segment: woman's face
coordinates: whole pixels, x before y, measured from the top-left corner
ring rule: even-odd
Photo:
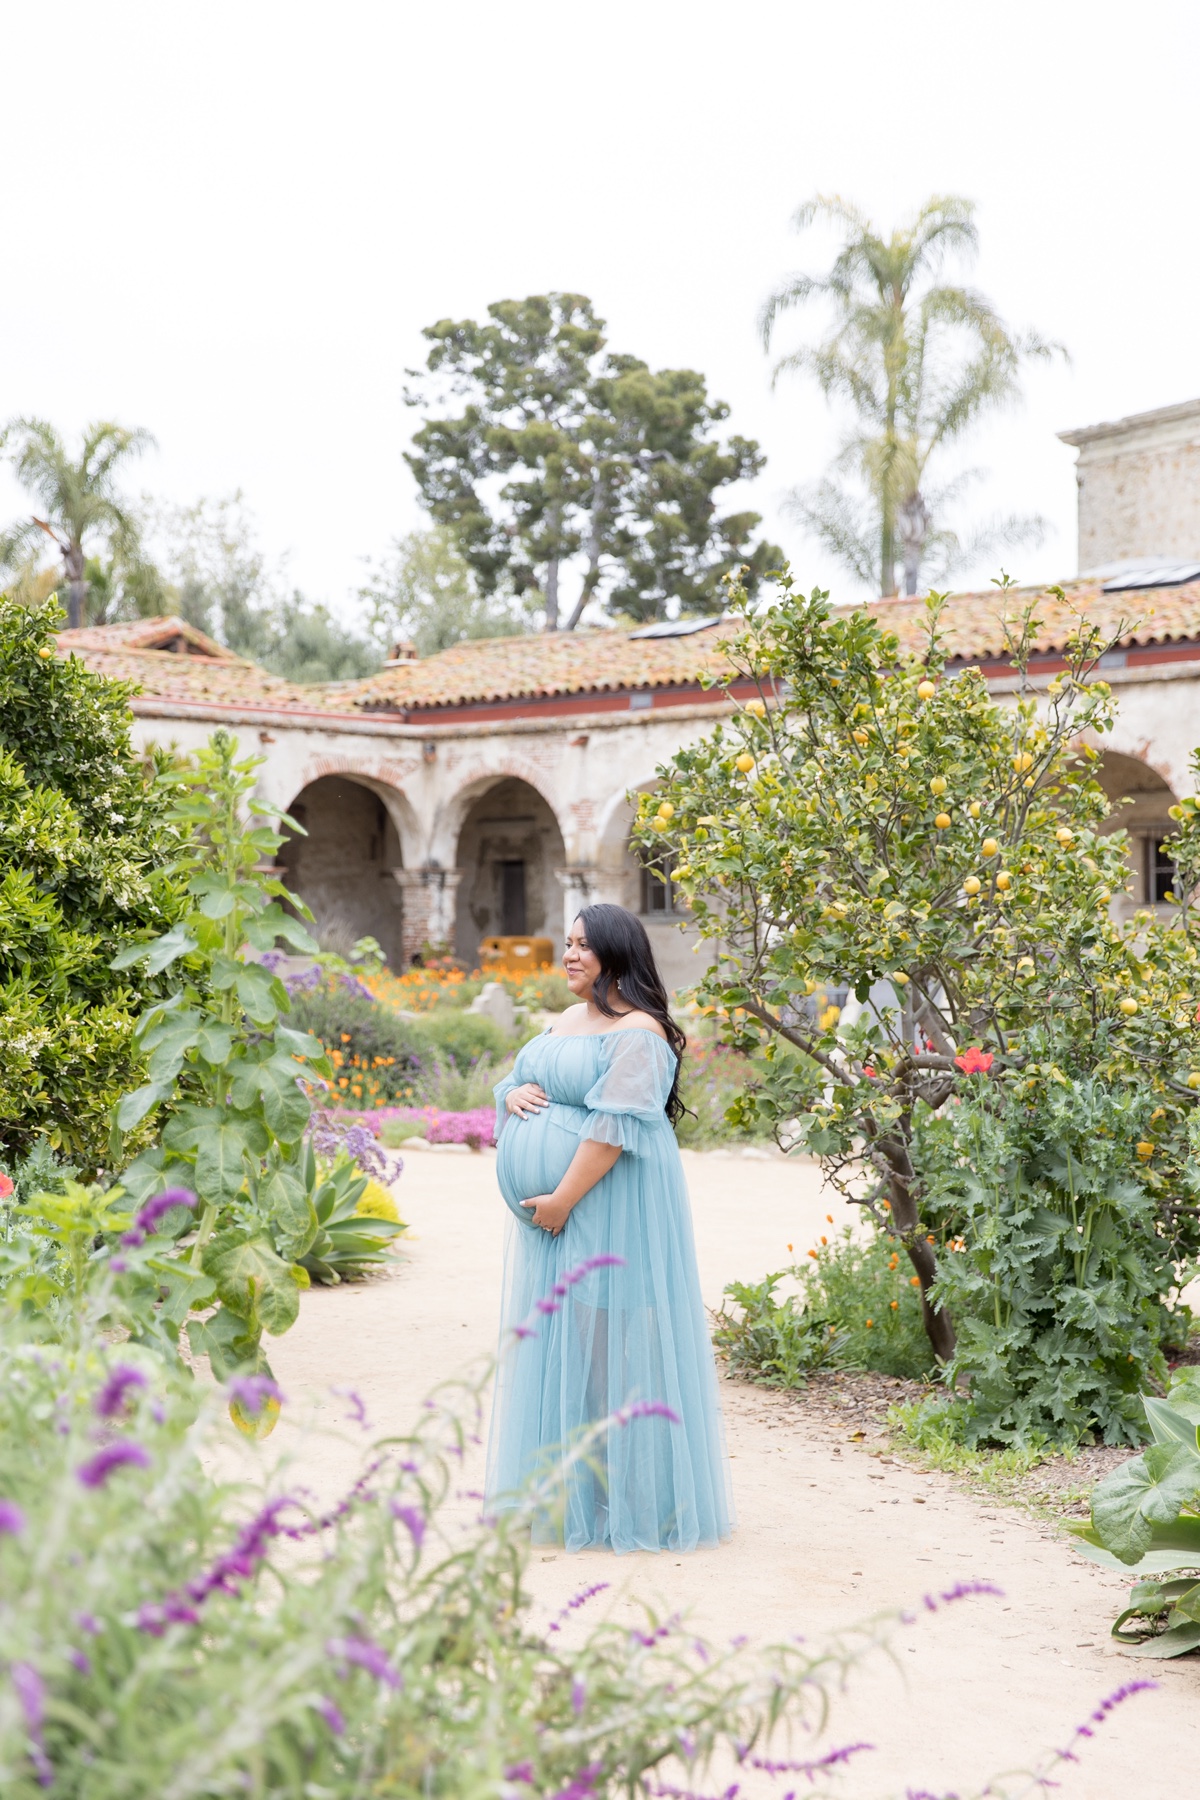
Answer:
[[[598,958],[588,945],[581,920],[577,918],[570,928],[563,957],[563,964],[568,988],[577,998],[586,1001],[591,998],[595,981],[601,972],[601,966]]]

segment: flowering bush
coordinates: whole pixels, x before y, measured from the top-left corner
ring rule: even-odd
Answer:
[[[720,1043],[689,1039],[683,1066],[680,1092],[687,1110],[675,1129],[681,1147],[705,1149],[733,1141],[773,1141],[772,1127],[768,1121],[751,1115],[742,1125],[732,1123],[728,1115],[760,1072],[754,1060]]]
[[[475,1151],[495,1143],[495,1106],[486,1106],[462,1111],[440,1111],[435,1108],[390,1108],[371,1114],[374,1128],[387,1138],[389,1126],[413,1127],[411,1135],[419,1135],[434,1144],[465,1144]]]

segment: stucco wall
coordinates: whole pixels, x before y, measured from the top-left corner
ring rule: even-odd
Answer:
[[[1159,557],[1182,560],[1200,560],[1200,401],[1062,435],[1065,441],[1079,445],[1078,480],[1079,570],[1085,572],[1117,562]]]

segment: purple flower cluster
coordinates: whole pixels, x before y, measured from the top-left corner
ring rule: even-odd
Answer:
[[[286,1398],[273,1379],[263,1374],[255,1374],[247,1376],[235,1376],[228,1381],[226,1390],[231,1400],[236,1402],[251,1418],[257,1418],[270,1401],[283,1405]]]
[[[591,1763],[578,1770],[567,1785],[549,1797],[549,1800],[596,1800],[596,1782],[602,1771],[603,1764]]]
[[[10,1679],[24,1716],[30,1745],[30,1756],[40,1786],[49,1787],[54,1783],[55,1773],[46,1753],[44,1737],[45,1703],[45,1686],[40,1674],[29,1662],[17,1661],[10,1666]]]
[[[343,1115],[324,1108],[314,1108],[307,1128],[307,1133],[317,1154],[331,1160],[342,1151],[355,1162],[361,1172],[387,1186],[398,1179],[404,1167],[401,1157],[390,1158],[378,1142],[374,1132],[359,1114]]]
[[[161,1636],[169,1624],[199,1624],[199,1609],[214,1592],[237,1594],[243,1582],[253,1577],[266,1554],[271,1541],[280,1534],[293,1535],[282,1523],[282,1514],[297,1503],[292,1496],[282,1496],[266,1504],[240,1531],[231,1550],[218,1557],[207,1570],[186,1585],[185,1589],[169,1596],[161,1603],[146,1603],[140,1608],[137,1618],[138,1628],[156,1636]]]
[[[607,1590],[611,1584],[607,1582],[601,1582],[584,1588],[571,1598],[548,1626],[549,1632],[557,1632],[568,1617],[595,1596]]]
[[[992,1582],[984,1581],[961,1581],[937,1595],[928,1593],[922,1597],[922,1604],[927,1612],[936,1613],[944,1606],[971,1597],[981,1596],[1004,1597],[1004,1590]],[[904,1623],[915,1623],[915,1614],[901,1614]]]
[[[117,1364],[109,1374],[103,1386],[96,1395],[93,1402],[93,1410],[101,1419],[110,1419],[124,1412],[130,1390],[147,1386],[146,1378],[141,1370],[126,1364]]]
[[[392,1500],[391,1509],[394,1517],[404,1524],[412,1537],[414,1548],[419,1553],[427,1527],[427,1521],[424,1515],[418,1508]]]
[[[283,980],[289,996],[317,991],[326,986],[331,979],[319,965],[312,964],[305,970],[285,975]],[[374,1003],[376,998],[372,991],[353,974],[346,972],[333,978],[342,989],[354,997]],[[259,959],[263,966],[269,968],[270,973],[276,973],[285,959],[279,952],[271,952]]]
[[[811,1782],[817,1773],[848,1763],[854,1755],[875,1750],[875,1746],[864,1741],[837,1748],[816,1759],[805,1761],[774,1761],[757,1757],[748,1759],[748,1766],[773,1776],[785,1773],[803,1773]]]
[[[8,1534],[18,1537],[23,1531],[26,1523],[25,1516],[20,1506],[11,1500],[0,1498],[0,1535]]]
[[[561,1310],[561,1303],[571,1288],[595,1270],[604,1267],[624,1267],[624,1258],[612,1255],[598,1255],[587,1258],[560,1276],[552,1288],[550,1295],[539,1298],[535,1303],[536,1311],[548,1316]],[[514,1335],[519,1339],[534,1337],[538,1335],[536,1328],[528,1321],[514,1326]]]
[[[133,1440],[118,1440],[104,1446],[76,1469],[77,1478],[84,1485],[92,1489],[104,1486],[115,1471],[123,1467],[148,1467],[151,1460],[148,1452],[143,1446]]]
[[[657,1401],[637,1401],[629,1405],[615,1410],[611,1416],[614,1423],[623,1426],[638,1418],[661,1417],[674,1424],[682,1423],[681,1416],[664,1403]]]
[[[198,1202],[194,1192],[181,1188],[171,1188],[144,1203],[137,1213],[131,1226],[121,1237],[121,1245],[130,1248],[139,1248],[145,1241],[146,1237],[155,1231],[159,1222],[165,1214],[179,1205],[193,1210]]]
[[[331,1640],[326,1646],[327,1654],[343,1666],[337,1671],[342,1680],[348,1676],[350,1666],[359,1667],[378,1681],[397,1691],[403,1686],[402,1678],[392,1665],[385,1651],[371,1640],[357,1636]]]
[[[1156,1691],[1159,1683],[1147,1680],[1137,1680],[1124,1684],[1103,1699],[1089,1716],[1088,1720],[1076,1727],[1068,1747],[1058,1753],[1066,1761],[1078,1761],[1074,1746],[1081,1740],[1093,1738],[1095,1734],[1094,1728],[1106,1722],[1109,1716],[1128,1699],[1142,1692]]]

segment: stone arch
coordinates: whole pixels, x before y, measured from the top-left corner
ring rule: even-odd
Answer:
[[[481,939],[490,935],[549,936],[557,945],[562,919],[562,877],[566,862],[564,835],[554,806],[527,774],[498,769],[464,784],[448,803],[444,815],[446,832],[453,828],[452,870],[458,884],[453,943],[456,956],[474,966]]]
[[[415,835],[415,819],[408,799],[388,783],[350,767],[319,771],[300,789],[286,809],[307,835],[288,833],[279,853],[285,883],[311,907],[321,945],[345,953],[359,938],[376,937],[389,964],[398,968],[406,963],[403,888],[404,851],[398,819],[403,821],[411,843]]]
[[[1165,777],[1145,757],[1106,748],[1095,766],[1098,779],[1113,807],[1103,829],[1110,831],[1122,829],[1129,833],[1131,874],[1130,892],[1117,903],[1122,913],[1146,906],[1167,906],[1165,892],[1174,885],[1168,842],[1176,827],[1168,814],[1177,797]]]

